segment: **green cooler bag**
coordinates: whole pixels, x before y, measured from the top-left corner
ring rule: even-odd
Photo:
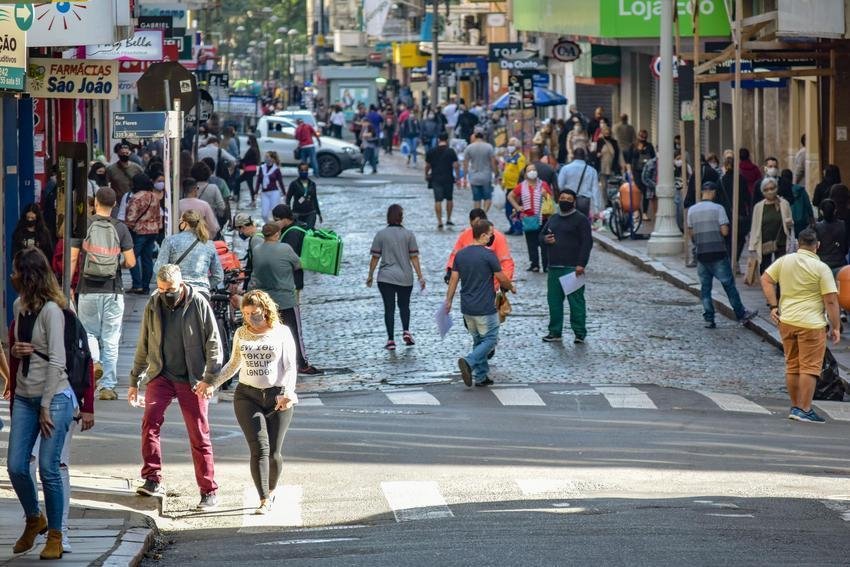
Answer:
[[[306,232],[300,257],[303,269],[316,272],[333,275],[338,275],[339,273],[343,249],[342,239],[334,232],[329,230],[315,230]]]

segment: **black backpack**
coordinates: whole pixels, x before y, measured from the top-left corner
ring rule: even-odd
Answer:
[[[92,386],[93,361],[88,343],[87,332],[77,316],[72,310],[65,308],[63,312],[65,321],[64,330],[64,343],[66,355],[66,364],[65,368],[69,382],[81,407],[86,393]],[[49,356],[34,350],[36,355],[47,361]]]
[[[848,391],[848,384],[844,379],[840,377],[837,361],[828,348],[826,348],[821,374],[817,382],[814,397],[815,400],[843,401],[845,393]]]

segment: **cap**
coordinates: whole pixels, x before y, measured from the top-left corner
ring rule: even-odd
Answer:
[[[263,236],[266,238],[270,237],[277,233],[281,231],[281,227],[277,223],[268,223],[263,226],[262,231]]]
[[[235,216],[234,223],[234,227],[238,228],[252,225],[253,223],[251,216],[245,213],[239,213]]]

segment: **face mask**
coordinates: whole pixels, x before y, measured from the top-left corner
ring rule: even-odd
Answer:
[[[108,184],[108,180],[105,174],[96,174],[96,176],[95,180],[99,188],[100,187],[107,186]]]
[[[309,172],[307,171],[299,171],[299,178],[303,180],[304,180],[308,179],[309,175]]]
[[[489,247],[493,246],[495,239],[495,234],[494,234],[490,236],[487,242],[486,246]]]
[[[538,172],[536,171],[528,171],[526,175],[527,179],[532,181],[536,180],[538,176]]]
[[[682,161],[680,160],[675,160],[674,162],[674,166],[677,167],[677,168],[682,166]]]
[[[129,155],[119,155],[119,161],[124,162],[126,162],[125,163],[129,161]]]
[[[171,291],[162,293],[164,304],[165,302],[166,306],[172,309],[176,306],[181,296],[181,291],[180,290],[176,291]]]
[[[165,182],[155,182],[154,185],[154,189],[158,191],[164,191],[165,186]]]
[[[240,231],[239,233],[238,231],[239,238],[242,240],[248,240],[249,238],[250,237],[246,234]]]
[[[33,227],[36,225],[36,221],[35,219],[31,220],[27,219],[25,221],[25,226],[29,227]]]
[[[559,209],[563,212],[565,213],[570,211],[574,209],[575,203],[571,201],[559,201]]]
[[[780,172],[778,168],[767,168],[766,173],[767,177],[778,178],[780,173]]]
[[[510,145],[508,146],[507,147],[507,151],[511,154],[515,152],[517,147]]]
[[[266,165],[271,166],[273,165],[273,160],[271,158],[267,158],[265,161]]]
[[[716,169],[718,167],[718,163],[716,162],[708,162],[708,165],[712,168]]]
[[[251,314],[249,318],[249,321],[252,326],[256,328],[262,327],[266,322],[264,314],[262,311],[258,311]]]
[[[771,200],[776,197],[777,194],[777,190],[773,189],[771,190],[764,190],[763,193],[764,197]]]

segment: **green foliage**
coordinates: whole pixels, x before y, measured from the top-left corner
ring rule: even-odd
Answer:
[[[221,3],[212,16],[208,30],[217,35],[226,46],[223,50],[238,58],[246,55],[250,41],[267,41],[272,44],[278,37],[289,42],[292,53],[302,53],[306,51],[307,45],[306,29],[307,25],[306,0],[281,0],[274,2],[259,0],[228,0]],[[298,35],[290,36],[278,32],[279,28],[294,29],[298,31]]]

